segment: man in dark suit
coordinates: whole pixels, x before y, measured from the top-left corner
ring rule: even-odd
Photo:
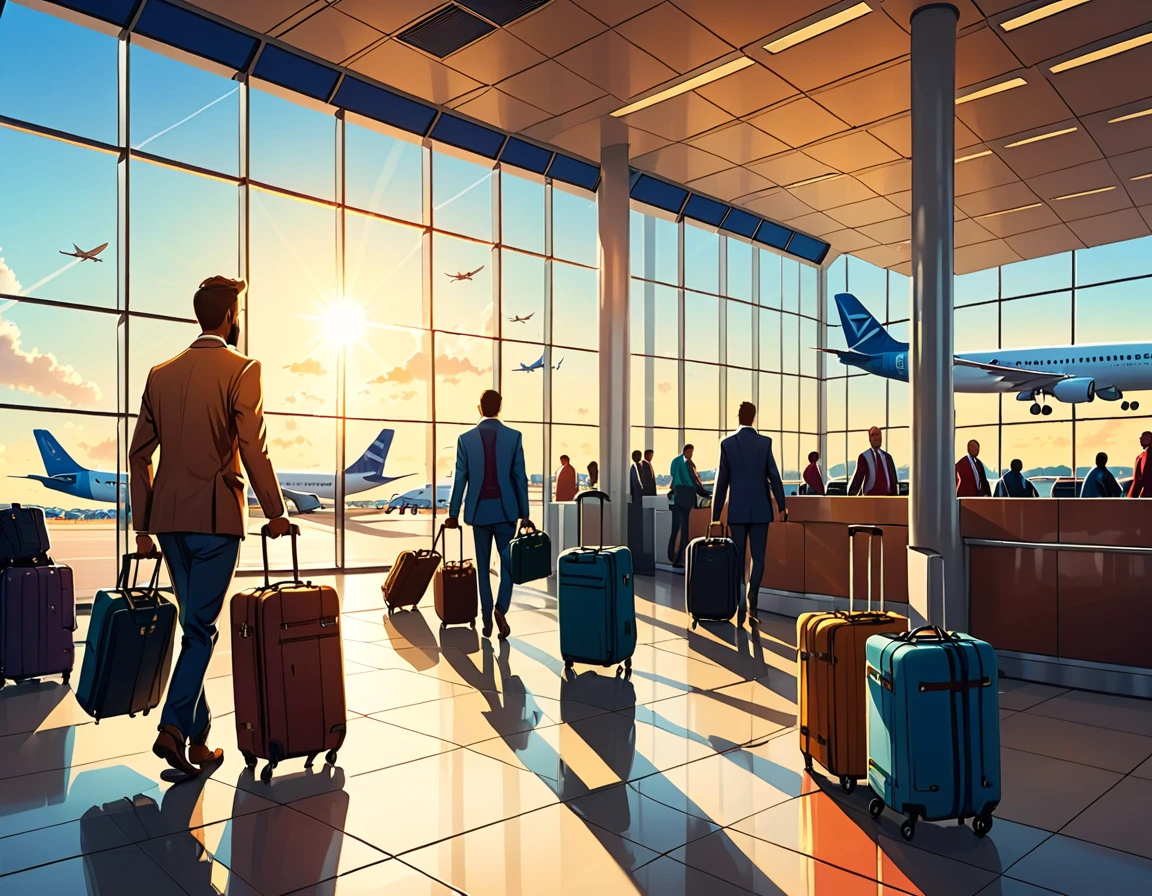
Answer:
[[[629,477],[630,481],[630,492],[631,502],[638,505],[641,501],[644,491],[641,468],[642,462],[642,453],[638,450],[634,450],[631,455],[632,459],[632,464]]]
[[[972,440],[968,443],[966,456],[956,462],[956,485],[958,497],[991,497],[991,491],[986,469],[978,457],[980,450],[979,441]]]
[[[1002,498],[1027,498],[1040,497],[1037,489],[1022,473],[1023,465],[1021,459],[1013,459],[1010,463],[1010,470],[1003,475],[997,485],[995,492],[995,497]]]
[[[453,486],[446,528],[458,528],[460,509],[463,501],[465,522],[473,528],[479,592],[482,610],[484,637],[491,637],[494,616],[500,639],[506,639],[511,631],[505,617],[509,607],[513,586],[508,547],[518,528],[518,521],[527,520],[529,515],[528,487],[521,433],[497,420],[502,404],[500,393],[487,389],[482,395],[479,408],[483,418],[477,426],[459,437]],[[493,540],[500,557],[500,577],[498,594],[494,605],[489,572]]]
[[[642,462],[640,464],[640,475],[644,496],[655,496],[657,493],[657,486],[654,471],[652,464],[653,453],[653,449],[647,449],[644,453]]]
[[[769,524],[774,520],[773,496],[784,520],[788,520],[783,483],[773,455],[771,438],[758,433],[753,427],[756,415],[756,405],[746,401],[740,405],[738,413],[740,426],[736,433],[722,441],[720,461],[712,506],[712,520],[719,522],[730,489],[731,493],[727,522],[742,560],[751,552],[752,566],[747,585],[747,604],[749,621],[753,624],[759,624],[756,614],[758,594],[764,571],[764,561]],[[746,617],[743,602],[738,614],[737,626],[742,626]]]

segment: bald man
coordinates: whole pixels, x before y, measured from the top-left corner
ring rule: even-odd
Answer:
[[[1134,464],[1134,478],[1127,497],[1152,497],[1152,469],[1149,469],[1150,451],[1152,447],[1152,432],[1146,431],[1140,437],[1141,452],[1137,457]]]
[[[988,480],[986,468],[979,459],[980,445],[978,441],[972,439],[967,446],[967,454],[955,463],[957,497],[963,498],[970,497],[991,497],[991,488]]]
[[[898,496],[898,477],[894,463],[890,455],[881,448],[883,437],[882,429],[874,426],[868,432],[870,448],[859,456],[854,475],[848,491],[848,495],[883,496]]]

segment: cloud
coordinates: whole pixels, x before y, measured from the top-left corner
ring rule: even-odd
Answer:
[[[289,365],[285,365],[284,368],[295,374],[323,376],[327,374],[327,370],[324,369],[319,361],[313,358],[309,358],[302,361],[294,362]]]
[[[293,431],[298,428],[298,423],[294,420],[290,419],[285,422],[284,426],[286,430]]]
[[[306,392],[299,393],[302,400],[318,403],[324,403],[325,399],[319,396]]]
[[[94,445],[90,445],[85,442],[79,442],[79,447],[86,452],[89,457],[95,462],[115,462],[117,454],[117,442],[115,438],[108,438]]]
[[[461,382],[459,378],[455,377],[443,377],[442,383],[448,385],[457,385]]]
[[[37,349],[25,350],[22,346],[21,332],[17,325],[0,317],[0,383],[16,390],[30,393],[47,398],[57,397],[74,406],[98,403],[102,395],[101,389],[94,383],[85,379],[71,365],[63,364],[52,353],[42,353]]]
[[[670,382],[664,381],[657,384],[656,389],[661,393],[668,393],[673,389],[673,385]]]
[[[402,402],[406,402],[416,397],[419,393],[415,390],[404,390],[397,397],[398,400]]]
[[[271,444],[277,447],[285,449],[298,445],[305,445],[310,446],[313,444],[302,435],[297,435],[294,439],[288,440],[280,438],[273,439]]]
[[[12,295],[19,295],[21,291],[21,285],[14,271],[6,265],[4,258],[0,255],[0,293],[6,293]]]
[[[295,404],[297,400],[295,395],[290,395],[285,398],[286,403],[291,404]]]
[[[576,408],[576,414],[581,416],[585,416],[589,413],[588,409],[584,408]]]
[[[366,385],[379,385],[384,384],[390,381],[388,375],[382,374],[373,379],[368,381]],[[393,370],[400,370],[400,368],[396,368]],[[396,379],[391,381],[397,381]]]
[[[1071,440],[1065,437],[1058,437],[1053,439],[1051,443],[1053,447],[1062,448],[1071,446]]]

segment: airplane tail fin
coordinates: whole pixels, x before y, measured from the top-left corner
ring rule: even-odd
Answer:
[[[80,465],[66,452],[53,435],[49,431],[41,429],[34,429],[33,432],[48,476],[53,476],[82,471],[86,469]]]
[[[375,440],[360,457],[357,461],[350,466],[345,471],[347,475],[362,474],[374,474],[382,477],[386,461],[394,436],[394,429],[382,429]]]
[[[847,344],[852,352],[871,355],[875,355],[887,352],[899,352],[908,350],[908,345],[892,338],[883,327],[855,296],[849,293],[839,293],[834,296]]]

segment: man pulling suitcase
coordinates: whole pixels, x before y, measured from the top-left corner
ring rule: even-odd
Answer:
[[[139,555],[154,553],[153,534],[159,539],[178,601],[183,636],[153,752],[178,771],[192,775],[223,758],[222,750],[207,747],[211,719],[203,682],[218,636],[217,623],[235,569],[247,519],[246,485],[241,475],[241,460],[274,538],[290,532],[282,496],[267,450],[259,363],[238,352],[240,298],[246,288],[244,282],[214,276],[203,282],[192,301],[202,332],[186,351],[150,370],[129,455],[131,505]],[[154,479],[152,458],[159,447],[162,457]]]

